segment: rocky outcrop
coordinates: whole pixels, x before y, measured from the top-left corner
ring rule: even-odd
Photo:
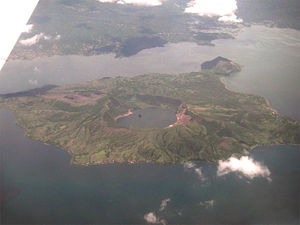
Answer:
[[[221,75],[229,75],[232,73],[241,71],[242,67],[238,64],[226,58],[219,56],[218,57],[210,61],[205,61],[207,62],[202,63],[201,68],[203,70],[213,70],[214,73]]]

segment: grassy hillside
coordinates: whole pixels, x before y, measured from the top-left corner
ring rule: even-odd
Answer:
[[[226,89],[217,75],[213,74],[211,70],[205,72],[174,75],[153,74],[134,77],[124,77],[104,79],[73,85],[53,87],[45,92],[34,91],[33,94],[2,96],[0,107],[9,109],[15,113],[19,125],[25,129],[26,135],[36,140],[63,148],[73,156],[72,163],[84,165],[115,162],[140,162],[173,163],[183,162],[191,160],[204,160],[214,162],[220,159],[225,159],[234,154],[241,155],[255,145],[286,144],[299,144],[300,127],[298,121],[279,115],[270,109],[263,97],[232,92]],[[158,107],[172,110],[183,118],[175,123],[173,127],[155,128],[122,127],[116,121],[116,117],[137,109],[143,109],[149,107]]]

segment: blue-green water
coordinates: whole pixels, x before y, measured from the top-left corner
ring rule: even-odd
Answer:
[[[120,125],[128,127],[129,126],[131,126],[143,128],[162,128],[167,127],[172,124],[176,122],[177,118],[176,117],[176,113],[170,110],[165,109],[161,108],[156,108],[152,107],[154,108],[149,108],[141,109],[134,111],[131,115],[124,117],[119,118],[117,121]]]
[[[300,167],[299,163],[300,151],[299,147],[285,146],[278,146],[259,148],[251,152],[251,156],[258,162],[263,163],[270,171],[271,183],[266,178],[260,177],[251,179],[239,176],[233,173],[220,177],[216,176],[217,165],[200,162],[195,163],[196,168],[201,167],[205,180],[199,178],[193,168],[185,168],[182,164],[172,165],[137,164],[133,165],[117,164],[83,167],[69,165],[70,156],[62,150],[35,142],[23,136],[23,130],[15,125],[15,118],[11,113],[5,110],[0,110],[1,176],[3,185],[20,190],[19,194],[9,200],[2,205],[2,223],[45,223],[59,224],[63,223],[74,224],[145,224],[144,215],[153,211],[159,219],[164,219],[170,224],[201,224],[205,223],[222,224],[295,223],[299,220],[299,199]],[[159,211],[161,201],[167,198],[171,199],[164,211]],[[213,201],[213,206],[206,205],[206,201]]]
[[[200,46],[193,43],[185,43],[168,44],[164,47],[143,50],[136,55],[125,58],[117,58],[112,54],[86,57],[77,55],[45,57],[32,60],[18,60],[7,62],[0,73],[0,93],[12,92],[36,87],[47,84],[60,84],[73,83],[97,79],[107,76],[130,76],[151,73],[165,73],[169,74],[199,71],[203,62],[221,56],[231,59],[244,66],[242,71],[226,79],[228,87],[234,90],[255,94],[262,95],[268,98],[273,106],[281,113],[296,118],[300,121],[300,91],[299,87],[300,83],[300,31],[289,29],[268,28],[261,26],[254,26],[244,29],[236,39],[215,40],[215,46]]]
[[[0,199],[6,199],[1,205],[1,223],[78,224],[146,224],[145,215],[153,211],[158,222],[164,220],[169,224],[282,224],[299,223],[300,169],[299,165],[300,153],[300,146],[278,146],[255,148],[248,157],[263,165],[271,173],[264,176],[248,177],[239,173],[232,173],[222,176],[217,176],[218,164],[210,164],[203,162],[197,162],[193,165],[169,165],[137,164],[133,165],[115,164],[83,167],[69,165],[70,156],[62,150],[33,141],[25,137],[22,129],[16,126],[14,116],[6,110],[0,110],[0,184]],[[273,29],[256,26],[247,29],[235,40],[218,40],[215,47],[199,46],[189,43],[170,44],[165,47],[145,50],[134,56],[128,58],[116,59],[111,55],[90,57],[76,56],[42,58],[29,61],[16,61],[7,63],[0,75],[0,92],[14,91],[49,83],[61,84],[99,78],[103,76],[126,75],[134,75],[153,72],[174,73],[196,71],[200,69],[201,62],[219,55],[233,59],[244,66],[243,71],[227,78],[227,85],[234,90],[263,95],[269,99],[274,107],[281,113],[300,119],[299,100],[300,62],[300,31]],[[170,199],[165,209],[159,211],[162,200]]]

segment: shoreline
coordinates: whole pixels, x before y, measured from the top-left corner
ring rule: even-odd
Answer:
[[[180,122],[184,125],[186,125],[190,119],[188,115],[184,115],[187,110],[187,106],[183,105],[182,103],[179,107],[176,115],[177,119],[175,123],[173,126],[179,123]],[[76,165],[81,165],[86,166],[90,165],[105,164],[116,163],[114,162],[120,163],[118,158],[113,158],[112,159],[102,162],[96,162],[92,163],[88,162],[86,163],[82,160],[83,164],[73,164],[71,161],[71,164]],[[271,105],[270,107],[270,103],[265,97],[265,104],[264,102],[261,98],[263,98],[262,96],[257,104],[256,102],[257,105],[261,107],[261,105],[267,114],[269,112],[266,110],[272,110],[270,111],[278,113],[275,109],[273,111]],[[271,146],[280,145],[288,145],[286,144],[279,144],[276,140],[275,143],[271,143],[266,145],[259,145],[247,146],[246,149],[250,149],[248,151],[255,149],[257,147]],[[113,119],[116,121],[120,118],[129,116],[129,115],[133,114],[132,110],[127,108],[129,112],[118,115]],[[231,92],[235,92],[230,90],[226,84],[226,78],[224,77],[218,77],[220,81],[224,86],[225,89]],[[68,146],[56,146],[68,152],[72,157],[73,159],[73,155],[72,152],[68,150]],[[130,164],[135,164],[138,163],[134,160],[125,160],[127,161],[123,163]],[[23,128],[25,132],[25,135],[34,140],[34,135],[33,137],[28,133],[27,133],[25,128]],[[15,118],[17,119],[17,117],[15,113],[13,113]],[[48,144],[39,140],[38,141],[43,143],[44,144]],[[291,144],[297,146],[300,144]],[[151,162],[158,163],[155,160]],[[16,124],[20,127],[23,127],[19,125],[21,124]],[[213,80],[217,81],[218,80],[214,78]],[[240,97],[243,96],[241,93]],[[260,141],[256,141],[256,143],[259,142]],[[12,112],[14,112],[13,109]],[[54,146],[56,145],[51,145]],[[214,157],[217,158],[219,157]]]
[[[17,123],[17,118],[15,114],[12,110],[1,108],[0,109],[1,110],[6,110],[10,113],[12,114],[15,119],[15,120],[14,124],[18,127],[22,129],[26,138],[28,138],[33,141],[44,145],[53,147],[58,149],[63,152],[67,153],[70,156],[69,165],[74,166],[81,166],[85,167],[92,166],[99,166],[103,165],[122,164],[131,165],[142,164],[148,164],[165,165],[169,165],[182,164],[185,162],[175,163],[160,163],[148,161],[140,161],[130,160],[126,162],[122,162],[116,159],[111,160],[106,162],[100,162],[90,163],[90,162],[82,164],[74,164],[72,163],[73,159],[73,154],[68,150],[60,146],[51,145],[41,141],[37,140],[36,140],[29,135],[27,133],[24,128]],[[247,151],[249,152],[256,149],[257,148],[262,147],[266,147],[271,146],[269,147],[276,146],[296,146],[300,147],[300,144],[271,144],[267,145],[254,145],[249,147],[251,148]],[[209,163],[217,163],[215,162],[203,160],[192,160],[195,161],[201,161]]]
[[[116,121],[121,118],[126,117],[133,114],[133,112],[129,109],[127,113],[119,115],[114,118],[114,121]]]
[[[178,108],[177,112],[176,113],[176,122],[164,128],[171,128],[177,125],[187,125],[191,119],[191,117],[185,114],[187,110],[187,108],[184,108],[183,104],[181,104]]]
[[[299,146],[300,148],[300,144],[271,144],[269,145],[256,145],[250,146],[249,152],[257,148],[262,147],[267,147],[270,146],[268,147],[277,146]]]
[[[263,97],[265,100],[267,108],[273,112],[273,113],[278,114],[279,114],[277,110],[271,106],[271,104],[269,100],[265,97]]]
[[[187,162],[169,163],[159,163],[155,162],[139,161],[131,160],[127,162],[123,162],[116,160],[110,160],[112,161],[104,162],[89,163],[83,164],[73,164],[71,163],[72,166],[82,166],[86,167],[91,166],[99,166],[106,165],[121,164],[130,165],[145,164],[162,165],[160,166],[169,165],[177,165],[186,163]],[[264,147],[284,146],[296,146],[300,147],[300,144],[272,144],[268,145],[252,145],[248,151],[249,153],[257,148]],[[192,160],[190,161],[199,162],[203,162],[211,164],[217,164],[219,160],[215,161],[217,162],[203,160],[199,159],[200,160]],[[227,160],[233,156],[230,156],[230,157],[225,160]],[[244,156],[246,155],[241,155]]]
[[[267,109],[271,111],[275,114],[278,114],[279,115],[278,109],[277,111],[275,108],[273,108],[270,102],[270,100],[269,100],[264,96],[256,95],[261,97],[264,98],[265,101],[265,105]],[[226,90],[237,93],[248,94],[250,93],[245,93],[232,90],[227,86],[225,79],[225,77],[220,77],[219,79],[224,86]],[[255,95],[254,93],[253,95]]]
[[[250,146],[249,152],[255,149],[256,148],[260,147],[275,146],[282,146],[286,145],[291,146],[300,146],[300,144],[281,144],[277,143],[279,144],[262,145],[256,145]],[[272,111],[273,115],[274,114],[280,115],[278,111],[274,108],[272,106],[270,102],[266,97],[262,96],[260,97],[263,97],[265,101],[265,105],[268,110]],[[232,92],[234,92],[236,91],[232,90],[229,88],[228,87],[225,80],[225,77],[220,77],[219,79],[224,86],[225,89]],[[237,93],[241,93],[243,92],[235,92]],[[247,94],[249,93],[244,93]]]
[[[34,60],[34,59],[50,57],[57,56],[68,56],[72,55],[81,56],[95,56],[108,55],[110,54],[117,58],[126,58],[134,56],[138,54],[139,52],[135,53],[135,54],[130,56],[120,55],[118,51],[114,51],[114,50],[107,52],[91,53],[90,54],[89,49],[81,48],[78,53],[69,54],[64,52],[58,52],[57,49],[49,49],[44,52],[40,52],[37,54],[32,53],[32,54],[25,55],[21,55],[17,52],[13,53],[13,51],[5,60],[6,64],[8,62],[19,60]],[[165,47],[165,45],[171,44],[175,44],[183,42],[193,43],[197,45],[204,46],[216,46],[216,42],[228,39],[235,39],[246,30],[244,29],[249,27],[242,24],[241,24],[236,28],[234,28],[230,31],[224,32],[231,36],[231,38],[219,38],[212,40],[209,41],[205,40],[189,40],[189,39],[181,41],[176,41],[166,40],[166,42],[163,47]],[[157,47],[143,48],[141,51],[148,49],[152,49],[160,46],[155,46]],[[205,32],[205,30],[202,32],[210,34],[210,32]],[[24,47],[20,47],[18,48],[22,48]],[[104,47],[106,46],[101,46]],[[14,50],[13,48],[12,51]]]

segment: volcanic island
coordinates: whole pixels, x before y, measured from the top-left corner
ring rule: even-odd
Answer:
[[[27,136],[35,140],[64,149],[72,156],[71,164],[80,165],[91,165],[111,163],[130,163],[147,162],[164,164],[169,163],[181,163],[193,160],[202,160],[210,162],[229,158],[234,154],[240,157],[255,146],[260,146],[276,144],[300,144],[300,125],[298,121],[278,114],[270,105],[264,97],[234,92],[226,89],[220,78],[241,70],[241,66],[223,57],[217,57],[216,59],[203,63],[201,71],[182,74],[150,74],[131,77],[118,77],[114,78],[106,77],[98,80],[60,86],[50,85],[26,91],[0,95],[0,108],[4,108],[13,112],[17,119],[17,124],[24,129]],[[133,125],[121,125],[120,120],[132,116],[135,112],[149,109],[170,112],[174,118],[173,122],[164,126],[141,127]],[[141,121],[148,119],[140,113],[137,118]]]

